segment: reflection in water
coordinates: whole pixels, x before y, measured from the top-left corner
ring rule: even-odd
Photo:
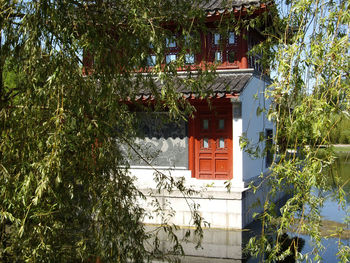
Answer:
[[[250,237],[246,235],[252,235],[251,231],[234,230],[212,229],[204,229],[202,242],[200,248],[196,249],[197,240],[194,236],[194,230],[190,228],[191,236],[190,234],[189,242],[181,242],[186,256],[180,258],[181,262],[196,262],[207,263],[242,262],[248,262],[243,255],[243,241]],[[160,232],[159,237],[161,241],[161,246],[162,251],[170,251],[172,243],[168,238],[166,233]],[[175,231],[179,240],[186,236],[186,233],[189,229],[182,228]],[[146,230],[152,230],[153,226],[147,226]]]
[[[281,247],[280,253],[276,256],[281,256],[285,251],[290,250],[290,254],[287,256],[282,260],[278,260],[275,262],[280,263],[292,263],[296,262],[296,254],[301,252],[305,244],[305,240],[303,238],[297,237],[291,237],[287,234],[285,232],[281,237],[279,243]],[[273,246],[276,244],[272,244]]]
[[[242,252],[246,243],[251,237],[259,235],[259,231],[260,224],[256,223],[248,226],[247,230],[233,230],[205,229],[201,249],[195,249],[196,243],[194,239],[193,242],[183,243],[184,252],[186,256],[181,258],[181,262],[188,263],[210,263],[223,263],[227,262],[236,263],[251,263],[260,262],[261,260],[247,256]],[[346,196],[348,205],[350,201],[350,153],[342,153],[339,157],[332,170],[329,183],[333,185],[336,191],[339,185],[343,186]],[[310,243],[310,237],[303,235],[295,237],[293,233],[283,234],[280,244],[282,244],[282,251],[290,247],[294,253],[287,257],[282,261],[275,261],[280,263],[284,263],[295,262],[294,256],[296,251],[304,253],[310,253],[313,249]],[[335,200],[330,199],[325,202],[325,205],[321,213],[325,219],[335,221],[343,220],[346,214],[338,206]],[[334,238],[322,239],[322,243],[325,247],[325,251],[320,254],[325,262],[338,262],[336,254],[338,250],[337,243],[340,239]],[[171,243],[166,240],[166,235],[164,235],[162,241],[163,248],[169,247]],[[271,246],[274,246],[276,242],[276,236],[270,236]],[[350,240],[347,235],[345,239],[341,239],[341,241],[347,245],[350,245]],[[187,229],[179,229],[177,235],[184,236]]]
[[[340,152],[339,154],[338,152],[338,157],[333,165],[328,178],[330,178],[329,182],[333,187],[335,191],[337,190],[339,186],[341,186],[346,194],[346,198],[348,203],[350,203],[350,152]]]
[[[223,263],[227,262],[236,263],[253,263],[260,262],[260,260],[249,256],[243,253],[244,248],[246,243],[252,236],[259,235],[259,230],[260,224],[254,223],[249,226],[248,229],[242,230],[205,229],[202,242],[200,248],[196,249],[197,241],[196,237],[189,241],[191,242],[182,242],[185,256],[178,259],[183,263]],[[279,263],[294,263],[296,251],[300,252],[304,246],[305,242],[303,238],[292,237],[287,234],[283,234],[278,243],[281,245],[281,254],[289,248],[293,252],[283,260],[275,261]],[[167,237],[167,236],[164,232],[159,235],[161,242],[160,248],[164,251],[171,251],[171,242]],[[189,229],[183,228],[177,230],[176,233],[180,240],[184,237]],[[270,235],[270,244],[272,247],[276,245],[276,235]],[[152,231],[153,226],[146,226],[148,230]],[[191,233],[192,237],[194,230],[190,229]]]

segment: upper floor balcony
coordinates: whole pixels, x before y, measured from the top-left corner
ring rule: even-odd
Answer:
[[[262,69],[259,63],[259,55],[250,55],[249,51],[264,39],[256,30],[251,29],[247,30],[239,21],[252,19],[262,12],[266,11],[266,5],[262,4],[258,0],[227,1],[217,0],[219,1],[209,0],[204,2],[202,7],[206,13],[206,21],[199,27],[193,26],[193,30],[185,31],[174,22],[162,25],[163,29],[157,37],[157,41],[153,41],[137,34],[128,46],[131,51],[117,49],[110,52],[118,52],[115,64],[122,68],[128,64],[128,68],[132,68],[136,72],[150,72],[155,66],[163,70],[170,66],[173,70],[182,71],[192,71],[209,69],[226,70],[253,68],[261,73]],[[94,68],[94,55],[87,52],[84,53],[84,72],[85,74]],[[128,52],[139,52],[141,55],[137,61],[128,62]],[[116,42],[121,41],[123,36],[115,35]],[[249,9],[256,10],[252,12],[248,12]]]

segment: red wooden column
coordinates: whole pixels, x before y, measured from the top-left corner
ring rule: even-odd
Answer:
[[[248,42],[246,29],[242,31],[241,40],[241,45],[240,50],[241,54],[240,69],[247,69],[248,67],[248,60],[247,56],[248,48]]]
[[[189,142],[188,140],[189,148],[189,170],[191,170],[191,177],[195,177],[195,148],[194,150],[195,144],[195,123],[194,119],[190,118],[189,121]]]

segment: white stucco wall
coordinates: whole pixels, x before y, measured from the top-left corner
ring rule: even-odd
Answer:
[[[273,124],[266,119],[266,112],[262,112],[259,116],[257,113],[258,108],[264,109],[268,110],[269,104],[265,99],[264,94],[268,83],[262,79],[260,79],[256,76],[253,76],[247,86],[243,91],[240,96],[240,100],[242,104],[242,132],[245,133],[250,142],[252,146],[257,146],[259,141],[259,136],[262,131],[265,135],[265,129],[273,129]],[[252,158],[247,152],[243,152],[243,160],[242,164],[243,176],[244,176],[243,180],[247,183],[253,178],[260,175],[261,172],[266,172],[269,170],[265,166],[265,158]],[[264,149],[264,143],[260,143],[260,150]]]
[[[239,112],[241,111],[240,107],[241,107],[239,100],[232,100],[232,117],[233,115],[232,124],[232,140],[233,156],[232,154],[233,162],[233,170],[232,187],[235,188],[244,188],[243,173],[243,165],[242,161],[243,155],[242,151],[240,147],[240,138],[242,134],[242,118],[239,116],[237,116],[237,111]]]

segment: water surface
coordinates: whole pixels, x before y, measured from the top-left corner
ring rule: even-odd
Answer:
[[[250,237],[260,234],[259,223],[249,225],[247,231],[233,230],[228,230],[208,229],[204,230],[204,236],[201,250],[196,250],[194,245],[190,243],[184,245],[185,254],[190,255],[183,258],[181,262],[199,262],[203,263],[208,262],[216,263],[233,262],[258,262],[260,260],[245,256],[242,251],[245,244]],[[329,197],[325,202],[320,214],[328,223],[337,222],[344,222],[345,217],[350,214],[350,152],[338,153],[338,158],[332,169],[327,176],[331,185],[334,192],[322,193]],[[349,246],[350,240],[348,237],[346,239],[330,238],[323,238],[322,243],[325,247],[324,251],[320,253],[324,262],[338,262],[337,256],[338,248],[338,242],[340,241]],[[302,247],[301,251],[303,254],[312,252],[313,248],[310,237],[306,235],[297,235],[294,233],[288,233],[287,240],[292,240],[299,237]],[[334,194],[338,189],[341,185],[346,193],[346,207],[345,211],[334,198]],[[284,262],[295,262],[292,258]],[[319,195],[320,189],[314,192]],[[349,226],[346,227],[350,230]]]

